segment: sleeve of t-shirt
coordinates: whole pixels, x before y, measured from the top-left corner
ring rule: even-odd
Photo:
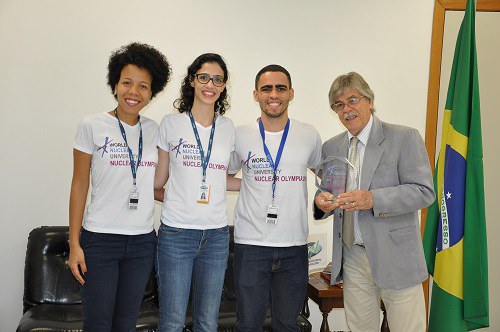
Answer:
[[[169,152],[169,146],[168,142],[167,129],[168,123],[167,116],[165,116],[162,120],[159,126],[159,128],[157,146],[163,150],[167,152]]]
[[[89,119],[83,119],[78,126],[75,138],[74,149],[78,150],[87,154],[93,154],[95,146],[93,138],[92,125]]]
[[[241,168],[241,164],[239,160],[240,159],[238,156],[237,151],[233,151],[232,153],[231,151],[231,156],[230,160],[228,173],[230,174],[234,174],[238,173]]]
[[[236,148],[237,143],[236,132],[236,128],[233,132],[233,137],[230,160],[229,164],[228,173],[230,174],[234,174],[238,173],[241,168],[241,163]]]
[[[232,154],[235,150],[235,129],[233,124],[231,122],[232,126],[232,130],[230,140],[230,151]]]
[[[320,166],[321,165],[322,141],[320,136],[317,130],[315,128],[314,130],[314,134],[312,135],[314,138],[314,147],[309,159],[308,164],[308,168],[314,169]]]

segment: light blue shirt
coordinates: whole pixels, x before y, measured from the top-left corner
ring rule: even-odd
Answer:
[[[361,178],[365,149],[371,130],[373,122],[373,116],[372,114],[368,123],[357,136],[358,140],[358,149],[360,165],[357,188],[359,189],[359,186]],[[359,227],[358,222],[358,211],[354,211],[353,215],[354,223],[354,243],[357,244],[363,245],[364,243]],[[352,137],[354,137],[349,131],[348,133],[349,145]],[[349,146],[349,152],[350,154],[351,146]]]

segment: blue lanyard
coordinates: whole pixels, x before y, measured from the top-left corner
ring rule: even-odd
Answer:
[[[272,196],[274,202],[276,183],[277,179],[276,172],[278,168],[287,137],[289,131],[290,123],[289,118],[284,129],[284,130],[276,157],[276,162],[273,161],[273,159],[265,142],[265,134],[264,127],[260,118],[259,119],[259,125],[260,133],[262,138],[264,151],[271,166],[273,170]]]
[[[118,116],[117,109],[115,109],[114,112],[116,118],[117,118],[121,133],[124,140],[127,146],[128,151],[129,155],[130,163],[133,179],[133,185],[136,186],[136,183],[137,171],[139,167],[142,157],[143,140],[142,131],[142,125],[140,119],[140,114],[138,120],[140,128],[139,142],[138,151],[138,156],[137,163],[134,162],[134,159],[132,151],[129,146],[127,140],[125,131],[123,126]]]
[[[202,145],[196,125],[192,112],[189,112],[189,115],[194,134],[197,142],[200,153],[203,173],[203,182],[205,182],[206,178],[206,172],[209,162],[212,150],[213,141],[215,129],[216,117],[216,113],[214,113],[214,117],[210,135],[208,148],[206,157],[205,159],[204,151]]]

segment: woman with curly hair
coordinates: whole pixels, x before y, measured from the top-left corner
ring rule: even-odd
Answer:
[[[155,95],[164,89],[170,77],[170,66],[163,54],[147,44],[132,43],[119,49],[111,55],[108,65],[108,84],[117,102],[117,106],[113,110],[96,114],[85,118],[78,127],[73,150],[74,168],[70,199],[70,249],[69,266],[74,276],[81,284],[84,323],[83,330],[95,332],[104,331],[135,331],[137,318],[145,287],[153,269],[156,237],[153,227],[154,205],[154,192],[153,187],[155,168],[158,158],[156,148],[158,127],[155,122],[138,114]],[[85,210],[90,177],[92,181],[91,202]]]
[[[234,127],[232,121],[223,115],[228,107],[227,90],[228,71],[224,61],[218,54],[202,54],[189,66],[181,88],[181,95],[173,105],[180,113],[166,115],[160,124],[158,144],[158,165],[155,176],[155,197],[163,202],[160,227],[158,232],[157,271],[160,300],[159,331],[183,331],[188,301],[191,289],[193,331],[216,331],[222,290],[228,255],[229,237],[226,198],[226,190],[239,190],[240,180],[226,175],[231,154],[234,149]],[[166,183],[166,187],[163,196],[163,187]]]

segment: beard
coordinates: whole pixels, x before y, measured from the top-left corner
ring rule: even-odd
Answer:
[[[261,111],[265,114],[270,118],[279,118],[285,114],[287,110],[288,105],[281,104],[285,107],[282,107],[282,108],[275,111],[271,111],[266,108],[266,105],[261,103],[260,105]]]

